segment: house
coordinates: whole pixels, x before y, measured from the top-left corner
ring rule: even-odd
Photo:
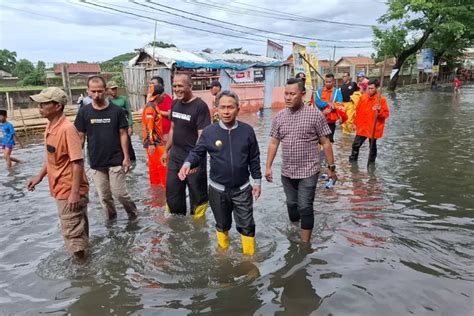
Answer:
[[[19,78],[14,76],[12,76],[12,74],[6,71],[2,70],[0,70],[0,86],[16,86],[19,80]]]
[[[338,73],[348,72],[352,74],[353,73],[357,73],[362,71],[367,74],[373,69],[377,68],[375,62],[372,58],[361,56],[355,57],[343,57],[338,60],[335,64],[335,72]]]
[[[68,64],[67,67],[70,76],[79,74],[84,75],[90,76],[93,75],[97,75],[101,73],[101,69],[99,64],[79,63],[81,64]],[[62,65],[64,64],[56,64],[54,68],[54,74],[57,75],[61,75],[62,69]]]
[[[97,75],[101,74],[101,69],[99,64],[79,63],[81,64],[67,64],[67,67],[71,84],[71,86],[85,86],[88,78],[93,75]],[[48,86],[55,85],[62,85],[62,63],[58,64],[55,64],[54,69],[46,71],[46,81]]]

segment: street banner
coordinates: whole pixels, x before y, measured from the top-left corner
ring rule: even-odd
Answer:
[[[423,65],[424,68],[423,69],[425,73],[430,73],[432,72],[433,60],[433,50],[429,48],[425,48],[427,49],[422,49]]]
[[[277,60],[282,60],[284,59],[283,50],[283,46],[277,43],[270,40],[267,40],[267,51],[266,56],[270,58],[279,59]]]
[[[232,79],[234,83],[253,83],[254,81],[254,68],[250,68],[242,71],[232,70],[225,70]]]

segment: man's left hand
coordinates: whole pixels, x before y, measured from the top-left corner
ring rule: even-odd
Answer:
[[[331,170],[326,171],[328,172],[328,177],[333,180],[333,184],[335,184],[336,183],[338,178],[337,177],[336,172]]]
[[[134,128],[130,127],[128,129],[128,135],[131,136],[133,135],[133,129]]]
[[[79,205],[80,197],[79,193],[77,192],[75,193],[71,192],[68,198],[67,203],[68,208],[73,211],[77,209]]]

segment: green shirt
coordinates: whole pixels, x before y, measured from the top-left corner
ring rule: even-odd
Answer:
[[[128,122],[129,127],[132,127],[133,125],[131,110],[130,106],[127,100],[124,96],[118,96],[116,99],[108,98],[109,102],[124,109],[126,112],[126,114]]]

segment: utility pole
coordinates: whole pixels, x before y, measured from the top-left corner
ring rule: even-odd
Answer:
[[[334,75],[335,69],[335,58],[336,48],[335,44],[333,49],[332,64],[331,71]]]
[[[153,43],[153,59],[155,59],[155,51],[156,39],[157,25],[157,21],[155,20],[154,36]]]

